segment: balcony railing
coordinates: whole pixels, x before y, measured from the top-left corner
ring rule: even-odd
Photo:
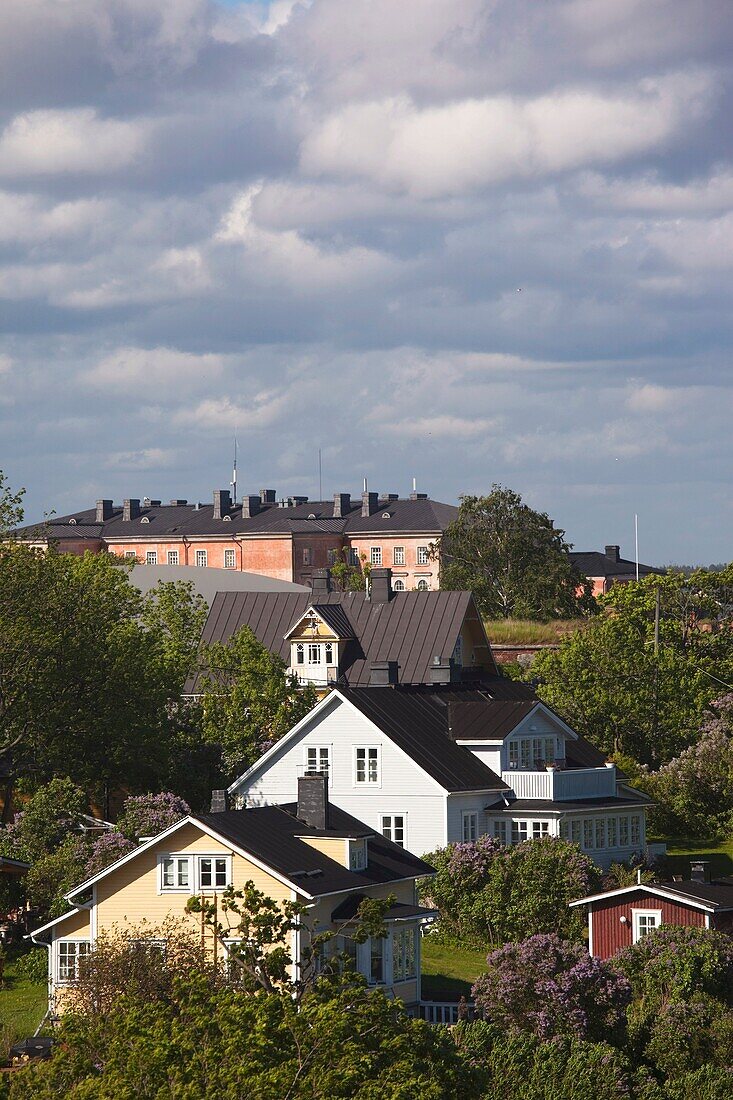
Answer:
[[[614,765],[597,768],[571,769],[566,770],[554,769],[540,771],[510,770],[502,772],[502,778],[512,789],[518,799],[536,799],[552,801],[564,801],[588,798],[613,797],[616,792],[616,769]]]

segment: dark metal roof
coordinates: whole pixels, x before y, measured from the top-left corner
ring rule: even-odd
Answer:
[[[636,575],[636,562],[628,559],[610,557],[602,552],[593,551],[589,552],[571,551],[569,555],[571,561],[581,574],[587,577],[627,577]],[[639,563],[639,576],[656,573],[664,574],[665,570]]]
[[[438,916],[437,910],[416,905],[409,905],[405,903],[395,903],[384,914],[384,920],[391,920],[412,919],[423,916]],[[332,911],[331,920],[337,922],[351,919],[357,914],[360,904],[366,899],[367,895],[361,894],[354,894],[345,899]]]
[[[368,686],[372,662],[392,661],[397,663],[399,682],[408,684],[430,683],[430,669],[435,655],[447,658],[451,655],[466,615],[479,619],[472,596],[469,592],[430,591],[394,593],[387,603],[369,600],[363,592],[333,592],[318,596],[318,607],[323,610],[332,608],[346,617],[354,636],[346,643],[341,664],[341,681],[350,686]],[[226,642],[241,627],[248,626],[266,648],[290,662],[290,645],[285,636],[313,602],[312,594],[246,593],[219,593],[214,599],[202,636],[203,643]],[[487,646],[490,664],[485,673],[497,674]],[[502,681],[500,690],[512,689],[510,680]],[[186,692],[195,691],[195,684],[189,684]]]
[[[11,873],[24,873],[30,869],[31,864],[27,862],[4,856],[0,856],[0,872]]]
[[[507,785],[468,749],[457,744],[452,740],[449,728],[450,709],[439,693],[414,691],[385,687],[340,689],[342,694],[426,772],[445,789],[452,792],[480,790],[508,790]],[[468,691],[469,695],[479,696],[480,692]]]
[[[349,639],[354,637],[354,632],[347,615],[342,606],[335,604],[330,605],[318,603],[313,605],[314,610],[333,631],[339,639]]]
[[[644,806],[650,803],[651,799],[639,792],[639,797],[623,796],[608,796],[596,798],[554,801],[539,799],[513,799],[507,807],[502,804],[492,807],[492,812],[496,811],[510,815],[514,813],[525,812],[574,812],[586,810],[626,808],[631,809]]]
[[[528,715],[538,706],[537,700],[483,700],[468,702],[459,701],[450,703],[452,719],[451,724],[451,734],[457,740],[495,741],[502,740]]]
[[[683,899],[690,899],[704,902],[714,909],[733,909],[733,877],[725,876],[707,883],[691,880],[653,883],[647,884],[648,889],[653,889],[657,886],[678,895]]]
[[[195,819],[298,885],[302,885],[304,893],[315,896],[360,888],[435,873],[431,866],[379,834],[373,834],[365,824],[331,803],[329,807],[329,830],[314,830],[296,817],[297,803],[258,807],[250,809],[195,815]],[[302,838],[311,835],[315,837],[330,836],[335,838],[352,835],[361,836],[368,834],[368,866],[362,871],[352,871],[315,849]]]

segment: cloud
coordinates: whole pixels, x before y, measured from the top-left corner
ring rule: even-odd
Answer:
[[[174,468],[179,458],[179,453],[176,449],[153,448],[147,448],[139,451],[124,451],[114,452],[107,456],[104,467],[111,470],[132,471],[145,471],[164,470]]]
[[[629,393],[626,403],[628,408],[634,413],[653,413],[662,412],[675,407],[680,399],[679,393],[671,388],[653,384],[648,383],[634,386]]]
[[[198,355],[168,347],[147,348],[133,347],[122,347],[105,356],[90,370],[83,374],[84,382],[101,391],[141,397],[152,392],[178,392],[182,389],[203,388],[222,376],[223,362],[221,356],[210,354]]]
[[[179,411],[175,417],[176,424],[206,430],[228,429],[234,431],[240,430],[245,431],[269,428],[281,418],[289,403],[288,396],[271,391],[265,391],[254,395],[248,403],[238,404],[227,397],[203,400],[193,409]]]
[[[663,214],[684,213],[704,213],[728,210],[733,204],[733,170],[722,167],[708,176],[680,184],[661,180],[658,175],[648,175],[640,178],[622,179],[607,179],[598,174],[588,173],[578,182],[578,193],[597,204],[599,208]]]
[[[476,99],[421,109],[405,97],[348,106],[327,119],[303,140],[300,163],[305,173],[365,177],[391,188],[403,189],[423,197],[446,195],[508,180],[560,172],[593,164],[613,163],[656,148],[668,141],[682,126],[703,114],[709,102],[710,82],[703,76],[683,73],[642,82],[622,94],[604,95],[592,90],[566,90],[523,101],[507,97]]]
[[[145,147],[148,127],[142,123],[100,118],[93,108],[80,108],[73,110],[37,110],[17,116],[8,123],[0,137],[0,177],[44,176],[71,173],[104,174],[125,167],[140,157]]]

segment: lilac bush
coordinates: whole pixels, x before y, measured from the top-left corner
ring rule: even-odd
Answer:
[[[632,984],[635,1000],[644,1001],[647,1005],[687,1001],[703,995],[716,998],[726,1005],[733,1006],[733,939],[724,933],[704,928],[676,926],[664,926],[621,951],[614,959],[614,967]]]
[[[108,867],[118,859],[132,851],[136,846],[134,842],[115,830],[103,834],[94,840],[89,849],[85,865],[84,880],[89,879]]]
[[[125,802],[117,824],[119,832],[129,840],[136,841],[143,837],[152,837],[163,831],[191,812],[189,805],[180,797],[171,792],[161,792],[129,797]]]
[[[603,961],[591,957],[581,945],[564,941],[554,934],[537,934],[521,942],[507,944],[487,956],[487,972],[478,978],[472,990],[474,1001],[486,1019],[508,1030],[528,1031],[543,1040],[564,1036],[587,1040],[611,1041],[624,1035],[625,1009],[631,999],[631,986],[625,977]]]

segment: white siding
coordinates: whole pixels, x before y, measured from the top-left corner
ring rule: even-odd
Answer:
[[[278,751],[237,790],[236,797],[244,797],[248,806],[296,801],[298,775],[304,772],[307,745],[329,745],[331,749],[331,769],[329,777],[329,796],[332,802],[380,832],[382,814],[405,814],[407,831],[406,847],[415,854],[421,855],[445,844],[445,792],[362,715],[349,705],[335,698],[333,703],[306,725],[301,734]],[[356,785],[354,781],[354,749],[356,745],[380,747],[380,784]],[[481,805],[485,804],[485,798],[473,797]]]
[[[447,843],[461,842],[463,838],[463,813],[473,811],[478,813],[478,836],[488,833],[488,817],[485,811],[485,806],[496,796],[483,792],[464,794],[452,794],[448,796],[447,803]]]

